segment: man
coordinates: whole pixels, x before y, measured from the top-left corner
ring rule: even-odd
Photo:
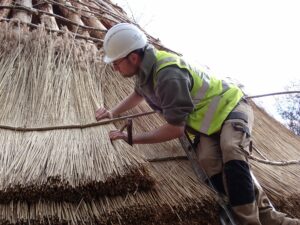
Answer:
[[[237,86],[231,85],[187,64],[183,59],[174,54],[158,50],[148,44],[145,34],[134,25],[125,23],[121,23],[112,27],[107,33],[104,40],[104,63],[111,63],[115,70],[119,72],[124,78],[136,76],[135,90],[127,97],[112,109],[101,108],[96,111],[96,119],[112,118],[134,107],[144,100],[154,109],[161,112],[167,123],[156,129],[148,132],[133,135],[132,140],[134,144],[156,143],[170,140],[183,136],[186,129],[197,148],[197,154],[201,165],[218,191],[228,195],[237,224],[250,225],[300,224],[299,220],[288,218],[283,214],[274,210],[260,186],[253,181],[249,166],[244,151],[248,151],[253,120],[253,113],[251,108],[243,97],[243,93]],[[127,134],[120,131],[111,131],[109,135],[112,140],[121,139],[127,141]]]

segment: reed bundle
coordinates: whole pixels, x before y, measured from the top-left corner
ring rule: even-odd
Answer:
[[[111,123],[97,127],[67,130],[53,130],[38,132],[23,132],[0,129],[1,150],[0,155],[1,164],[0,177],[0,202],[7,202],[11,200],[21,200],[36,201],[41,197],[47,199],[71,201],[78,201],[82,198],[92,198],[104,195],[113,195],[136,191],[142,189],[149,189],[153,184],[153,180],[146,171],[147,163],[125,143],[120,141],[111,144],[107,135],[108,130],[116,129]],[[101,81],[104,67],[99,61],[98,51],[94,45],[83,41],[77,41],[67,35],[61,36],[46,33],[43,28],[30,32],[21,28],[17,31],[8,24],[2,23],[0,29],[0,94],[0,102],[3,107],[0,113],[0,124],[18,127],[50,127],[60,125],[82,124],[95,122],[94,112],[103,103]]]
[[[42,224],[91,224],[108,225],[112,224],[135,225],[144,225],[157,224],[161,225],[172,224],[182,225],[195,224],[200,225],[209,224],[213,225],[218,224],[217,219],[217,207],[211,191],[204,185],[199,183],[187,161],[178,161],[174,164],[169,162],[159,163],[152,163],[150,170],[155,179],[159,181],[156,189],[148,192],[139,192],[125,196],[105,197],[98,200],[88,201],[83,200],[77,204],[71,203],[47,201],[42,200],[33,204],[28,204],[24,202],[12,202],[0,205],[1,218],[0,222],[10,224],[22,224]]]

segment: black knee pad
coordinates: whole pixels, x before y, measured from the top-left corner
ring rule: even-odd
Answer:
[[[255,194],[253,181],[250,172],[249,166],[247,162],[240,160],[232,160],[225,163],[224,167],[224,171],[226,179],[226,183],[228,191],[229,199],[232,206],[242,205],[254,202],[255,200]]]
[[[225,194],[223,195],[227,194],[225,192],[223,181],[223,178],[222,173],[220,173],[215,175],[214,175],[210,177],[210,181],[215,189],[220,193]]]

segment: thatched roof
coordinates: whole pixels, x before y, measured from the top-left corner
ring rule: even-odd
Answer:
[[[197,180],[178,140],[161,144],[129,146],[120,140],[111,145],[106,132],[122,125],[123,121],[101,124],[96,122],[94,112],[100,106],[111,107],[130,93],[133,87],[133,80],[123,79],[102,63],[102,39],[107,29],[119,22],[131,22],[121,8],[105,0],[72,0],[42,1],[20,0],[0,0],[0,102],[2,106],[0,113],[0,222],[10,224],[167,224],[217,224],[217,204],[213,192]],[[254,172],[277,208],[299,218],[300,192],[299,165],[276,167],[251,161]],[[300,140],[260,109],[254,105],[256,119],[254,130],[254,145],[271,160],[285,160],[299,158]],[[154,114],[134,119],[134,132],[151,129],[165,123],[159,115]],[[150,111],[149,107],[144,104],[127,114]],[[149,40],[159,48],[164,48],[156,39],[148,35]]]

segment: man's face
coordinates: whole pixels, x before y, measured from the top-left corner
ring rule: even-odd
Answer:
[[[112,63],[112,65],[115,71],[117,71],[124,77],[131,77],[138,73],[137,72],[139,67],[136,59],[137,55],[135,53],[131,53],[125,57],[117,60]]]

